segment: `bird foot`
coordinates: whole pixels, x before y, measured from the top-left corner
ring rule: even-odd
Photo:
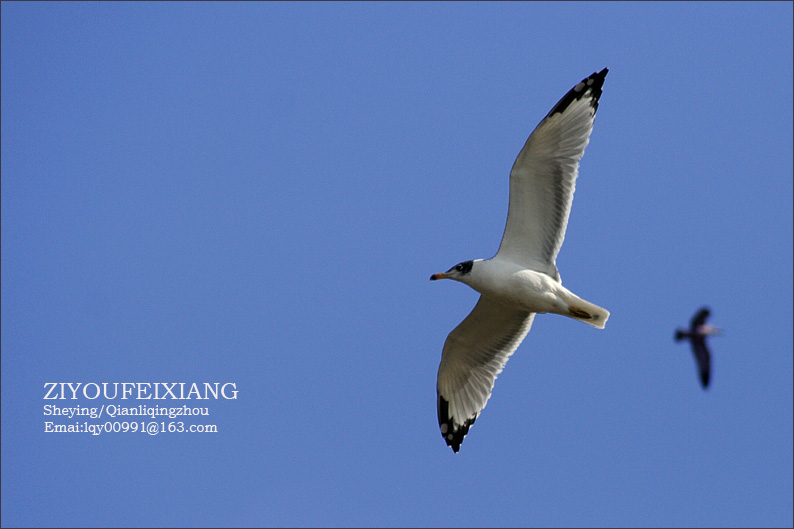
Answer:
[[[591,319],[592,315],[580,309],[575,308],[573,307],[569,307],[569,310],[574,316],[585,319]]]

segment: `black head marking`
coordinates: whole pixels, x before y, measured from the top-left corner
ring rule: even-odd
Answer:
[[[473,266],[473,260],[468,261],[462,262],[456,265],[449,270],[448,269],[448,273],[454,270],[463,275],[468,274],[471,270]]]
[[[439,392],[437,402],[439,426],[443,437],[447,445],[451,447],[456,454],[459,450],[461,445],[470,427],[476,421],[476,416],[465,421],[463,425],[455,425],[454,421],[449,415],[449,404],[447,400],[442,397]]]
[[[557,113],[561,113],[565,111],[571,103],[586,97],[590,98],[594,111],[597,110],[598,101],[602,92],[603,83],[608,72],[608,68],[604,68],[601,72],[595,72],[587,78],[584,79],[563,96],[557,104],[551,110],[546,117],[550,117]]]

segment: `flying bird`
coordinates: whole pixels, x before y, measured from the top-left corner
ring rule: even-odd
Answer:
[[[490,259],[478,259],[461,262],[445,272],[432,275],[431,280],[452,279],[466,284],[482,294],[473,310],[448,336],[443,347],[437,382],[437,407],[440,430],[448,446],[458,453],[462,441],[488,401],[496,378],[529,331],[536,313],[555,313],[582,321],[600,329],[604,328],[610,312],[578,297],[563,286],[555,262],[565,236],[580,160],[589,141],[604,79],[608,72],[606,68],[585,78],[564,95],[532,132],[518,156],[510,173],[509,207],[506,226],[498,252]]]
[[[694,316],[691,321],[689,330],[680,328],[676,330],[675,337],[676,343],[685,339],[690,340],[692,349],[698,368],[701,383],[704,389],[708,387],[710,380],[711,355],[706,343],[707,336],[720,334],[721,330],[718,328],[705,323],[710,315],[710,311],[708,307],[702,307]]]

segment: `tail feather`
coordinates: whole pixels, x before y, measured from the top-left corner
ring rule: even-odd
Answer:
[[[569,304],[569,316],[573,318],[603,330],[610,315],[609,311],[596,305],[581,299],[579,299],[574,302]]]

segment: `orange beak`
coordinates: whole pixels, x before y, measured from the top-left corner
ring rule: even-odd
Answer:
[[[444,279],[448,277],[447,274],[443,273],[435,273],[437,274],[433,274],[430,278],[430,280],[433,280]]]

